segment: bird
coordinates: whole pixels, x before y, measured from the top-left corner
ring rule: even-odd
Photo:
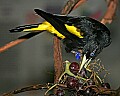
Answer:
[[[63,43],[65,45],[65,49],[67,53],[71,53],[69,52],[76,54],[77,58],[82,55],[83,58],[82,59],[80,70],[84,67],[88,65],[89,62],[97,57],[97,56],[103,49],[111,44],[111,40],[110,31],[105,25],[94,19],[90,17],[86,16],[74,16],[64,15],[54,14],[47,12],[44,11],[40,9],[35,8],[37,9],[34,9],[35,13],[45,19],[42,23],[26,25],[19,26],[12,29],[10,29],[11,34],[12,33],[17,32],[41,32],[46,31],[51,33],[58,37]]]

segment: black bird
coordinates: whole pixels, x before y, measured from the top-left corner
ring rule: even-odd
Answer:
[[[46,20],[46,21],[43,22],[38,24],[33,24],[29,25],[19,26],[15,28],[10,30],[10,32],[19,32],[23,31],[24,32],[38,32],[46,30],[51,33],[54,34],[62,40],[64,45],[65,45],[65,49],[67,52],[71,52],[76,53],[80,50],[82,50],[82,54],[83,58],[81,65],[81,69],[86,64],[87,67],[87,63],[88,63],[98,55],[102,50],[104,48],[110,45],[111,43],[110,32],[108,28],[103,24],[96,20],[89,17],[83,16],[78,17],[62,15],[57,15],[45,12],[39,9],[35,9],[34,11],[40,16]]]

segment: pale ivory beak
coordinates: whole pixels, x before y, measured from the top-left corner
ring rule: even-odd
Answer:
[[[91,57],[90,59],[86,59],[86,54],[84,54],[80,67],[79,72],[81,71],[83,67],[86,68],[87,68],[87,67],[89,64],[91,60]]]

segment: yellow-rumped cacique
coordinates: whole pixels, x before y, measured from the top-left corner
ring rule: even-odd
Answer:
[[[68,52],[76,52],[80,50],[82,50],[82,53],[81,53],[85,60],[84,61],[83,59],[84,63],[90,61],[96,57],[102,50],[104,48],[110,45],[111,43],[110,31],[109,30],[105,25],[94,19],[89,17],[83,16],[78,17],[74,16],[62,15],[52,14],[44,11],[40,9],[34,9],[35,13],[45,19],[46,21],[43,22],[38,24],[25,25],[16,27],[16,28],[10,30],[10,32],[36,32],[47,31],[53,34],[58,37],[62,40],[64,45],[65,45],[65,50]]]

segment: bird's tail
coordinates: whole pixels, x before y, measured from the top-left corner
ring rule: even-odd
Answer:
[[[67,31],[65,26],[63,22],[60,21],[62,20],[61,16],[53,15],[51,14],[38,9],[35,9],[35,12],[46,20],[46,21],[39,24],[35,24],[27,25],[19,26],[15,28],[8,30],[12,33],[17,32],[23,32],[21,31],[26,32],[33,32],[47,30],[48,31],[49,30],[48,27],[52,25],[55,29],[64,35],[67,35],[62,32]],[[49,22],[46,22],[47,21]]]
[[[27,25],[19,26],[15,28],[8,30],[12,33],[16,32],[29,31],[29,29],[36,28],[41,24],[30,24],[32,25]]]

